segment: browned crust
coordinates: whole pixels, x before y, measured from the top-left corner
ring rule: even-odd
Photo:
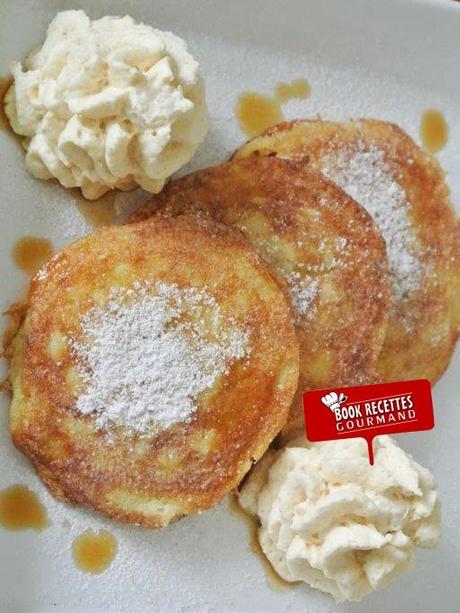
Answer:
[[[27,315],[12,343],[10,379],[14,388],[10,422],[13,443],[32,461],[39,475],[55,496],[67,502],[86,505],[111,518],[152,528],[161,527],[178,518],[210,507],[239,482],[254,461],[260,457],[284,423],[297,385],[298,367],[298,349],[288,304],[266,268],[250,248],[242,235],[224,226],[190,217],[159,219],[150,224],[105,228],[70,245],[57,254],[31,285]],[[111,280],[108,273],[120,262],[131,264],[133,279],[168,282],[204,288],[213,295],[223,310],[251,331],[251,353],[233,365],[212,396],[201,402],[191,424],[179,424],[159,434],[142,439],[121,429],[113,429],[111,442],[93,429],[91,418],[82,416],[75,411],[76,396],[66,385],[65,372],[76,363],[70,350],[55,360],[46,352],[51,331],[58,329],[66,336],[79,337],[79,316],[94,305],[93,289],[108,294]],[[189,443],[196,434],[214,431],[215,443],[206,454],[197,450]],[[179,463],[165,468],[165,453],[174,455]],[[147,507],[155,502],[167,505],[162,508]],[[137,506],[141,495],[146,506]],[[242,308],[243,299],[247,301],[249,309]],[[119,496],[114,503],[113,495],[118,490]],[[132,284],[130,277],[122,283]]]
[[[21,325],[26,315],[28,306],[28,300],[22,300],[12,304],[4,314],[8,319],[8,323],[2,337],[3,357],[10,360],[11,354],[11,346],[13,339]]]
[[[317,120],[285,122],[271,128],[236,151],[233,157],[237,159],[250,155],[275,156],[301,161],[321,171],[321,158],[325,153],[332,154],[343,147],[366,147],[375,146],[382,150],[395,179],[405,191],[411,206],[412,226],[419,245],[418,256],[426,267],[420,289],[412,293],[408,299],[392,306],[386,338],[377,368],[380,380],[396,380],[418,378],[427,378],[436,383],[448,365],[458,337],[460,324],[460,224],[451,205],[443,170],[436,159],[424,151],[397,125],[374,119],[363,119],[341,123]]]
[[[172,182],[157,196],[133,214],[129,221],[145,220],[152,215],[172,216],[188,213],[198,214],[238,228],[244,233],[267,263],[283,289],[287,292],[286,273],[292,264],[289,253],[294,252],[304,268],[318,280],[320,288],[310,313],[301,319],[296,328],[301,350],[300,382],[299,393],[293,405],[285,430],[304,428],[300,393],[304,390],[339,385],[349,385],[374,381],[375,367],[385,335],[389,297],[386,254],[384,243],[369,215],[340,189],[316,171],[310,170],[303,164],[270,157],[251,157],[204,169]],[[328,257],[321,254],[321,243],[326,243],[333,257],[341,263],[333,270],[328,269]],[[262,216],[270,230],[251,228],[251,216]],[[342,252],[336,245],[337,240],[346,241],[348,247]],[[323,300],[328,289],[336,295]],[[280,242],[286,245],[286,254],[280,251]]]
[[[2,357],[9,361],[11,358],[11,344],[26,315],[28,304],[26,300],[13,303],[4,314],[8,319],[7,326],[2,335]],[[8,378],[0,382],[0,390],[11,394],[11,384]]]

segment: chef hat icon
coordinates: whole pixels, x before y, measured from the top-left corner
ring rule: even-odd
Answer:
[[[322,403],[326,405],[332,411],[339,409],[342,404],[347,401],[347,396],[341,392],[339,396],[336,392],[332,391],[325,395],[321,399]]]

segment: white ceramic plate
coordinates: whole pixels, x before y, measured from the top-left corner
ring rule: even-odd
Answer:
[[[213,2],[205,0],[97,0],[89,1],[2,0],[0,8],[0,74],[6,74],[9,60],[20,58],[43,39],[47,24],[58,10],[83,7],[93,18],[108,14],[128,14],[156,27],[174,31],[185,38],[201,65],[206,84],[211,120],[211,133],[193,162],[192,168],[220,162],[244,139],[235,121],[234,108],[239,93],[249,90],[270,94],[277,81],[307,77],[313,87],[310,99],[291,103],[286,108],[287,117],[321,115],[327,119],[367,115],[397,122],[417,140],[421,113],[428,107],[442,110],[450,127],[450,140],[439,157],[447,172],[455,204],[460,203],[460,4],[450,1],[306,0]],[[443,542],[436,551],[418,552],[415,568],[386,590],[369,596],[362,604],[336,606],[329,597],[304,587],[274,591],[269,587],[260,560],[250,551],[246,524],[229,512],[226,499],[215,509],[155,533],[108,523],[87,511],[68,507],[53,500],[34,474],[28,462],[11,446],[7,426],[8,399],[2,397],[0,443],[0,489],[14,483],[24,483],[40,495],[53,523],[44,533],[0,531],[0,611],[257,611],[363,611],[409,613],[458,611],[460,487],[457,434],[460,430],[459,352],[434,392],[437,424],[433,432],[402,435],[400,443],[436,474],[443,503]],[[64,190],[31,179],[24,170],[23,156],[15,142],[6,133],[0,133],[0,206],[1,310],[23,295],[29,280],[13,266],[9,252],[16,239],[24,235],[47,236],[59,247],[89,230]],[[119,540],[119,553],[110,569],[98,577],[83,574],[72,564],[71,541],[85,528],[107,527]]]

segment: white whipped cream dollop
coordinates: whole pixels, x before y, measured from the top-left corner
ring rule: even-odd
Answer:
[[[14,131],[23,137],[26,150],[26,167],[35,177],[45,180],[55,178],[66,187],[80,187],[84,196],[93,200],[112,188],[130,190],[138,185],[153,193],[160,192],[166,179],[190,159],[207,133],[207,115],[203,85],[198,72],[198,64],[188,52],[184,41],[171,33],[154,29],[148,25],[136,23],[131,17],[106,17],[93,21],[81,10],[59,12],[50,24],[45,43],[22,62],[12,64],[14,81],[5,99],[5,110]]]
[[[370,466],[364,441],[356,439],[318,443],[295,441],[292,447],[269,453],[257,464],[240,492],[240,505],[260,519],[259,538],[262,549],[276,571],[288,582],[301,581],[330,594],[338,601],[358,601],[371,592],[386,586],[411,565],[415,547],[434,547],[440,537],[440,506],[433,478],[429,471],[417,463],[389,437],[382,436],[374,440],[375,464]]]

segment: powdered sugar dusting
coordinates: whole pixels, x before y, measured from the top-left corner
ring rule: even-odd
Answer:
[[[201,392],[211,387],[218,377],[228,372],[231,364],[248,353],[249,331],[241,329],[234,321],[224,316],[215,299],[207,293],[193,288],[183,289],[174,284],[156,283],[153,293],[137,284],[128,290],[113,290],[107,305],[91,309],[81,319],[82,336],[72,344],[86,388],[77,400],[77,409],[84,415],[94,415],[96,426],[102,429],[113,424],[142,433],[149,433],[165,429],[176,423],[189,421],[196,409],[195,398]]]
[[[3,394],[0,462],[9,468],[1,474],[1,488],[16,482],[27,483],[40,497],[54,523],[48,530],[15,535],[2,530],[1,548],[10,564],[4,565],[3,608],[94,610],[103,607],[114,611],[153,610],[181,613],[247,610],[251,598],[263,610],[281,609],[289,613],[307,608],[305,589],[270,590],[259,557],[250,554],[242,520],[229,513],[225,503],[164,530],[145,530],[107,520],[88,511],[55,501],[10,441],[7,423],[7,394]],[[236,91],[255,91],[271,95],[275,81],[307,77],[312,84],[314,95],[306,100],[292,101],[283,109],[289,119],[320,114],[330,119],[343,120],[360,115],[394,121],[416,138],[420,120],[420,101],[427,100],[453,118],[458,117],[458,98],[455,94],[456,80],[452,78],[448,88],[436,89],[429,78],[421,52],[433,60],[433,49],[417,47],[418,28],[400,28],[402,40],[421,58],[418,79],[410,62],[401,62],[392,70],[385,57],[386,47],[375,43],[376,33],[365,27],[362,38],[374,39],[371,46],[360,40],[361,62],[355,61],[356,45],[348,44],[342,18],[324,20],[324,28],[318,27],[315,20],[320,11],[310,11],[308,38],[301,30],[288,46],[259,44],[273,34],[275,43],[283,38],[281,27],[296,33],[287,16],[273,32],[268,22],[260,36],[234,36],[235,32],[207,34],[210,29],[186,27],[183,2],[169,2],[158,7],[171,29],[179,28],[200,61],[206,78],[208,104],[212,119],[210,136],[185,172],[226,160],[242,140],[234,115]],[[5,137],[2,146],[3,198],[0,204],[5,225],[19,236],[30,234],[51,238],[57,248],[89,231],[77,210],[71,220],[72,204],[57,186],[27,178],[15,141]],[[393,596],[399,597],[398,606],[411,613],[418,609],[411,587],[416,586],[418,597],[428,607],[456,602],[456,564],[444,565],[442,555],[454,552],[458,538],[447,548],[440,548],[432,562],[425,560],[401,588],[375,597],[391,606]],[[425,436],[407,437],[408,449],[435,468],[444,490],[446,509],[457,509],[459,495],[458,480],[452,478],[452,458],[456,451],[456,438],[440,427]],[[119,540],[119,555],[105,574],[94,576],[81,573],[75,568],[71,554],[71,540],[88,527],[109,529]],[[451,145],[441,152],[441,161],[448,171],[454,202],[460,203],[460,147],[460,124],[451,120]],[[18,296],[18,288],[6,241],[2,273],[3,311]],[[459,407],[455,375],[460,365],[459,354],[450,374],[436,388],[434,395]],[[335,607],[322,595],[308,590],[308,611],[323,613]],[[455,512],[444,514],[446,533],[455,540],[458,528]],[[30,3],[5,3],[5,22],[16,24],[7,18],[9,9],[17,19]],[[152,3],[128,2],[122,8],[140,13],[142,5],[153,15]],[[460,428],[460,410],[449,412],[450,431]],[[197,23],[209,5],[199,2],[190,15]],[[21,564],[32,581],[19,581],[14,576]],[[101,13],[114,11],[113,4],[100,1],[97,6]],[[28,25],[37,19],[37,12],[29,11],[25,31],[35,31]],[[18,45],[13,36],[5,37],[4,45]],[[355,14],[351,2],[345,5],[351,20]],[[325,33],[338,44],[324,46]],[[62,518],[70,519],[72,528],[61,528]],[[212,581],[201,581],[197,590],[197,577],[212,576]],[[55,206],[50,207],[49,196],[56,191]],[[67,222],[76,236],[67,237]],[[443,442],[443,453],[433,453]],[[400,12],[413,20],[410,10]],[[432,3],[424,3],[428,13]]]
[[[319,287],[318,281],[310,276],[302,275],[298,272],[295,272],[287,275],[286,279],[288,284],[291,300],[296,313],[295,320],[298,324],[302,316],[306,316],[311,310],[313,302],[318,293]]]
[[[354,199],[366,208],[375,221],[386,242],[390,267],[393,301],[401,301],[419,287],[422,270],[422,264],[416,254],[416,245],[415,236],[408,216],[409,206],[405,192],[393,178],[390,169],[385,161],[383,152],[375,147],[368,149],[361,146],[353,152],[344,147],[336,153],[323,156],[321,161],[324,174],[336,183]]]

